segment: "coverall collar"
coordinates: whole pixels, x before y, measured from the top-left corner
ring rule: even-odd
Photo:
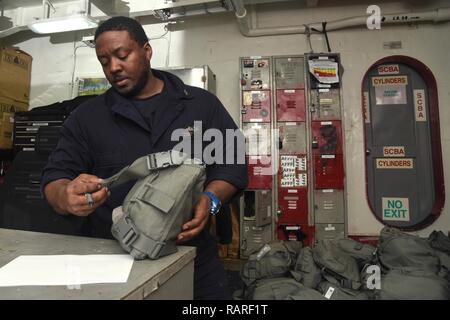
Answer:
[[[164,83],[172,89],[169,93],[171,102],[166,106],[166,110],[163,110],[164,114],[160,122],[159,121],[151,131],[148,125],[133,105],[131,100],[119,94],[114,88],[110,88],[106,93],[106,103],[110,110],[115,115],[119,115],[132,121],[151,134],[153,144],[155,144],[159,138],[170,125],[175,120],[185,107],[184,100],[189,100],[194,98],[188,87],[184,84],[182,80],[176,76],[170,73],[164,71],[152,69],[152,72],[155,76],[164,81]]]

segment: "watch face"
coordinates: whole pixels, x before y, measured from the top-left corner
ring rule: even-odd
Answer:
[[[217,203],[213,202],[211,206],[211,214],[215,214],[219,211],[220,207]]]
[[[213,193],[209,192],[205,192],[206,195],[210,198],[211,204],[210,213],[214,215],[220,210],[221,205],[220,201]]]

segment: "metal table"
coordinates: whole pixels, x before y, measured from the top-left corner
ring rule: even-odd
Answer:
[[[193,282],[195,247],[179,246],[178,252],[155,260],[134,261],[127,283],[93,284],[85,284],[76,289],[65,286],[34,286],[0,287],[0,299],[75,299],[79,300],[98,299],[193,299]],[[96,254],[116,254],[125,252],[115,240],[100,239],[5,229],[0,229],[0,268],[17,257],[23,255]]]

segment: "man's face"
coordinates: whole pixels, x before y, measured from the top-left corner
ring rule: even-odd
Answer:
[[[151,46],[147,43],[141,47],[129,34],[128,31],[106,31],[98,36],[96,40],[96,51],[97,57],[102,66],[105,76],[113,87],[122,95],[132,97],[137,95],[145,86],[149,78],[150,68],[150,60],[152,53]]]

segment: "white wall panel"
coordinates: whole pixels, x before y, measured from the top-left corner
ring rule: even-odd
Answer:
[[[348,220],[349,234],[376,235],[382,226],[374,217],[368,206],[365,187],[364,147],[361,102],[361,81],[369,66],[382,57],[397,54],[408,55],[420,60],[429,67],[437,79],[439,94],[444,173],[446,182],[450,181],[450,89],[450,64],[449,60],[450,44],[450,23],[409,25],[384,26],[381,30],[372,31],[360,28],[330,32],[329,37],[332,50],[340,53],[344,69],[343,84],[343,100],[345,120]],[[246,38],[240,34],[233,14],[219,14],[214,16],[188,19],[182,24],[182,30],[172,32],[170,36],[170,52],[168,52],[168,35],[163,39],[151,41],[154,52],[152,67],[166,67],[168,53],[170,67],[208,64],[217,76],[217,94],[235,120],[239,120],[239,56],[300,54],[311,51],[304,35],[292,35]],[[52,37],[42,37],[16,41],[11,37],[4,43],[16,45],[33,56],[31,106],[38,106],[69,98],[73,64],[74,34],[65,34],[66,43],[51,43]],[[258,14],[257,25],[264,27],[294,25],[365,14],[365,6],[331,7],[327,12],[321,8],[300,9],[291,5],[284,7],[280,4],[269,6]],[[82,48],[77,50],[77,64],[74,76],[102,76],[102,71],[96,59],[94,49]],[[447,200],[442,216],[431,227],[417,233],[426,237],[433,228],[447,232],[450,228],[450,201]],[[413,8],[406,2],[394,2],[381,5],[382,12],[396,12],[428,9],[432,3]],[[315,52],[327,51],[323,35],[312,35],[311,40]],[[146,25],[145,29],[150,37],[163,34],[162,25]],[[402,49],[396,50],[382,49],[385,41],[402,41]],[[441,1],[442,6],[448,6],[448,1]]]

